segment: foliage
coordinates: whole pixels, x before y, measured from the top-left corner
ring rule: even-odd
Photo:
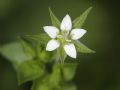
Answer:
[[[19,42],[14,42],[0,47],[0,53],[10,61],[14,67],[17,73],[19,86],[20,85],[31,80],[33,83],[31,90],[77,90],[76,86],[74,84],[70,83],[73,78],[74,78],[77,66],[77,64],[69,63],[62,63],[56,62],[60,60],[63,62],[66,58],[66,55],[63,49],[57,50],[57,52],[53,52],[49,53],[50,52],[45,51],[45,46],[47,43],[49,39],[49,38],[47,35],[43,34],[39,34],[37,35],[27,35],[19,37]],[[73,26],[77,28],[81,27],[86,19],[89,13],[92,8],[91,7],[87,9],[83,14],[73,21]],[[77,47],[78,52],[85,53],[94,53],[94,51],[90,49],[78,41],[79,42],[75,42],[75,44]],[[57,27],[61,26],[60,25],[60,21],[57,18],[53,13],[51,9],[49,8],[50,15],[52,22],[53,25]]]

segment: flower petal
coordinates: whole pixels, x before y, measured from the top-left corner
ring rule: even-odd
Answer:
[[[69,15],[66,15],[63,19],[61,25],[61,29],[62,31],[67,30],[65,31],[70,31],[72,27],[72,24],[71,19]]]
[[[47,51],[52,51],[59,47],[60,45],[58,41],[53,39],[49,41],[46,48]]]
[[[43,27],[45,32],[52,38],[56,38],[59,32],[59,29],[55,28],[57,27],[51,26],[45,26]]]
[[[75,44],[69,43],[71,44],[64,45],[64,49],[67,55],[73,58],[76,58],[77,54],[76,53],[76,49],[74,45]]]
[[[74,29],[70,32],[72,33],[70,34],[72,39],[75,40],[80,39],[86,32],[86,30],[82,29]]]

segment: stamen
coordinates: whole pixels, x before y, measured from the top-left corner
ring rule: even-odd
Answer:
[[[57,38],[63,38],[63,36],[61,35],[57,35]]]
[[[66,39],[67,42],[71,42],[71,40]]]

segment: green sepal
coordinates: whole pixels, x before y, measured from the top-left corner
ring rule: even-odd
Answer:
[[[18,83],[20,85],[26,82],[34,80],[44,75],[44,71],[43,67],[39,65],[37,61],[33,60],[29,61],[27,61],[21,64],[18,69],[17,71]]]
[[[50,8],[49,7],[49,11],[51,19],[53,26],[58,27],[59,29],[60,26],[60,22],[54,14]]]
[[[95,53],[95,51],[89,48],[82,43],[78,41],[74,41],[74,43],[78,52],[85,53]]]
[[[56,58],[59,63],[64,64],[65,59],[67,58],[67,54],[66,54],[64,49],[63,46],[60,46],[57,50],[57,56],[56,57],[58,58]]]
[[[92,8],[93,7],[89,7],[85,12],[84,11],[82,15],[81,15],[73,21],[73,27],[76,28],[81,28],[85,21]]]

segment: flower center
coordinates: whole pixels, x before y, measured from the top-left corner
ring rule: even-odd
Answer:
[[[58,39],[62,40],[62,42],[71,42],[71,40],[69,38],[69,31],[63,31],[58,35],[57,36]]]

